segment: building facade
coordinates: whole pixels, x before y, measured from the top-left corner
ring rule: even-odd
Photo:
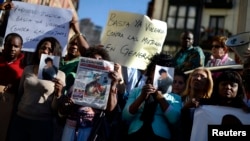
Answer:
[[[101,44],[101,35],[102,33],[103,27],[96,25],[90,20],[92,19],[87,18],[85,19],[81,19],[79,20],[80,24],[80,29],[83,34],[85,34],[85,36],[90,46],[95,46]]]
[[[168,33],[166,38],[165,45],[163,48],[163,52],[166,52],[174,54],[177,52],[179,44],[179,37],[181,32],[185,30],[191,30],[194,34],[194,44],[201,46],[205,50],[212,50],[209,47],[209,41],[213,35],[224,35],[229,37],[238,33],[250,31],[250,1],[246,0],[152,0],[153,6],[151,13],[153,19],[158,19],[167,22],[168,26]]]

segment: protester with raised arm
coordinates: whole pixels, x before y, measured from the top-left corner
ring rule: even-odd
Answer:
[[[12,1],[6,1],[0,4],[0,10],[9,10],[14,8],[14,3],[13,5]]]
[[[74,81],[75,75],[79,61],[79,57],[82,56],[89,47],[89,46],[84,35],[80,32],[79,25],[79,24],[76,17],[74,16],[73,16],[70,26],[73,30],[75,33],[70,39],[68,44],[67,47],[67,52],[66,56],[61,59],[59,69],[65,73],[66,77],[66,85],[65,89],[67,92],[72,85],[73,85]]]

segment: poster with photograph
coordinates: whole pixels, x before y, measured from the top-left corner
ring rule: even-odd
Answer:
[[[41,56],[38,72],[38,77],[39,79],[48,80],[52,81],[55,77],[56,78],[59,68],[60,56],[55,56],[44,54],[41,55]]]
[[[111,84],[111,80],[108,76],[108,73],[114,69],[114,63],[109,61],[92,59],[92,58],[81,57],[79,62],[75,80],[71,97],[74,103],[77,104],[85,106],[89,106],[95,108],[104,110],[106,107],[109,95],[110,88]]]
[[[155,69],[153,85],[159,90],[163,92],[161,93],[171,92],[172,90],[172,86],[174,74],[174,68],[172,67],[168,67],[156,65]]]
[[[193,121],[192,130],[191,134],[190,141],[209,141],[209,135],[211,135],[211,131],[208,130],[209,125],[216,125],[224,128],[230,125],[232,125],[235,127],[239,126],[242,131],[245,124],[246,125],[250,125],[250,114],[244,111],[240,108],[229,107],[225,106],[209,105],[202,105],[195,109]],[[237,133],[233,136],[226,135],[230,138],[236,138],[235,141],[237,138]],[[218,137],[223,139],[223,136]],[[239,141],[243,141],[239,138],[238,139]],[[233,132],[238,132],[236,131],[231,131]]]

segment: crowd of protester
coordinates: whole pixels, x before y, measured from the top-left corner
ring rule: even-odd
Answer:
[[[249,113],[250,100],[249,88],[247,85],[250,80],[250,57],[243,63],[243,70],[235,70],[231,69],[213,72],[208,67],[231,65],[237,64],[228,54],[229,48],[224,44],[228,37],[222,36],[216,36],[212,39],[211,46],[211,56],[206,63],[205,58],[202,48],[193,45],[194,37],[193,33],[189,31],[184,31],[180,36],[181,49],[174,55],[159,53],[154,54],[150,60],[145,70],[141,70],[120,65],[119,63],[112,60],[108,53],[102,45],[94,46],[90,46],[84,36],[80,33],[79,26],[76,17],[73,17],[70,26],[75,33],[68,42],[67,51],[66,56],[62,57],[62,47],[56,38],[52,37],[46,37],[40,40],[33,55],[32,63],[28,65],[23,61],[25,54],[21,51],[23,44],[23,39],[18,33],[10,33],[5,37],[3,50],[0,59],[0,141],[90,141],[95,140],[118,141],[128,140],[135,141],[139,140],[150,141],[189,141],[190,139],[193,126],[193,118],[195,110],[202,105],[212,105],[232,107],[242,109],[244,112]],[[111,80],[111,84],[107,106],[106,110],[102,110],[87,106],[76,105],[71,98],[72,90],[80,57],[86,57],[101,60],[105,60],[115,62],[114,71],[109,71],[109,76]],[[38,79],[38,69],[40,60],[42,54],[61,56],[60,65],[56,77],[52,80],[44,80]],[[156,65],[175,68],[171,86],[167,83],[165,87],[170,87],[172,91],[159,89],[153,85],[154,76]],[[0,5],[1,10],[7,10],[13,8],[14,5],[10,2],[5,2]]]

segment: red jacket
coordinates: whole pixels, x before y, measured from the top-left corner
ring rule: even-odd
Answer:
[[[22,73],[23,73],[23,69],[24,67],[20,64],[22,64],[21,62],[24,57],[24,54],[20,54],[20,56],[14,61],[10,63],[7,62],[3,56],[0,56],[0,85],[7,85],[11,84],[11,88],[10,91],[13,92],[17,92]]]

